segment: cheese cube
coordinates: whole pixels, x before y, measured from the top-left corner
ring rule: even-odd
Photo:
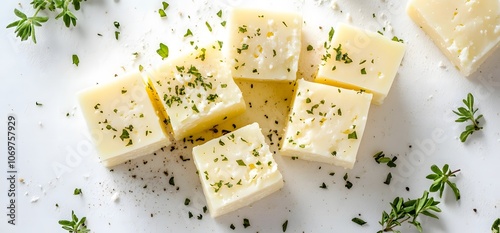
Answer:
[[[236,8],[231,11],[228,21],[229,38],[225,47],[228,59],[234,78],[239,78],[259,80],[295,81],[298,68],[298,62],[301,49],[301,39],[302,17],[298,13],[280,12],[276,12],[253,9]]]
[[[248,205],[280,189],[283,185],[283,181],[282,176],[266,142],[258,123],[253,123],[220,137],[207,142],[204,144],[193,148],[193,156],[198,172],[211,216],[216,217],[227,213]]]
[[[152,83],[170,120],[175,139],[178,140],[204,130],[208,129],[221,122],[227,119],[240,114],[245,110],[245,104],[240,90],[233,80],[230,70],[224,61],[218,45],[204,47],[166,62],[160,68],[153,71],[150,77]]]
[[[292,106],[283,138],[282,146],[280,149],[282,155],[290,156],[306,160],[322,162],[336,165],[351,169],[355,162],[357,153],[364,131],[369,110],[372,94],[335,87],[323,84],[310,82],[300,79],[298,81]]]
[[[164,123],[162,114],[156,111],[150,99],[145,87],[143,77],[139,74],[132,74],[126,77],[118,79],[106,84],[101,84],[83,91],[78,94],[78,98],[83,116],[86,122],[95,143],[96,149],[103,164],[108,167],[116,165],[143,155],[151,153],[171,143]]]
[[[405,49],[405,45],[399,42],[393,41],[379,34],[357,28],[344,24],[339,24],[331,41],[331,46],[323,58],[315,81],[354,90],[363,90],[373,94],[373,98],[372,103],[381,105],[388,94],[403,57]]]
[[[497,0],[410,0],[407,7],[407,12],[414,22],[420,26],[431,38],[440,49],[448,58],[460,71],[463,75],[467,76],[473,73],[500,44],[500,2]]]

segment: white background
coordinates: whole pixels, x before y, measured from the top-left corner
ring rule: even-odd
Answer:
[[[87,0],[77,14],[77,27],[68,29],[51,13],[40,13],[51,17],[48,23],[37,29],[37,45],[29,41],[22,42],[5,26],[16,19],[12,9],[17,8],[31,15],[33,11],[28,1],[2,1],[0,9],[0,119],[0,232],[64,232],[57,223],[59,219],[69,219],[72,209],[79,216],[86,216],[88,226],[94,232],[234,232],[228,227],[233,223],[238,231],[253,232],[281,232],[282,224],[288,219],[288,232],[374,232],[380,229],[379,221],[383,210],[389,211],[389,202],[397,196],[416,199],[432,182],[425,179],[433,163],[441,166],[448,163],[452,169],[462,169],[455,180],[462,193],[462,199],[456,203],[452,193],[446,191],[441,204],[440,220],[420,218],[425,232],[490,232],[491,223],[500,216],[500,186],[499,182],[500,146],[500,51],[496,51],[474,74],[467,78],[461,75],[418,26],[413,23],[405,13],[406,1],[356,0],[337,0],[338,9],[332,9],[330,1],[230,1],[170,1],[166,19],[158,16],[161,1],[123,1]],[[327,39],[329,29],[341,21],[374,31],[386,28],[385,35],[391,38],[393,34],[403,39],[407,45],[407,51],[390,93],[383,105],[371,107],[367,126],[355,168],[348,170],[329,165],[275,156],[285,180],[284,188],[260,201],[214,220],[206,213],[201,221],[196,218],[206,204],[192,160],[182,161],[180,157],[191,158],[191,144],[176,143],[173,153],[169,148],[116,167],[111,170],[102,166],[87,136],[87,130],[74,96],[80,90],[136,70],[139,64],[150,70],[162,62],[156,51],[160,42],[169,46],[171,58],[189,48],[189,40],[199,44],[224,38],[224,29],[219,23],[226,18],[229,8],[237,5],[296,11],[303,14],[304,24],[300,77],[310,79],[319,62],[323,43]],[[273,121],[286,116],[286,95],[272,91],[281,88],[275,84],[257,84],[251,91],[245,83],[240,83],[247,101],[255,106],[241,118],[241,122],[259,121],[266,136],[268,129],[282,130],[282,121],[275,125]],[[9,114],[17,116],[17,176],[25,180],[17,185],[17,225],[6,225],[7,185],[7,154],[6,150],[7,118]],[[466,125],[454,122],[452,110],[458,108],[468,92],[474,93],[479,113],[484,115],[483,130],[472,135],[466,143],[461,143],[458,136]],[[390,156],[398,156],[396,169],[375,163],[371,155],[381,150]],[[114,38],[114,21],[121,22],[119,41]],[[369,223],[362,227],[350,221],[358,215]],[[348,191],[342,178],[346,172],[354,187]],[[78,67],[72,64],[71,54],[77,54],[81,60]],[[383,183],[388,172],[394,176],[389,187]],[[417,232],[406,224],[399,228],[404,232]],[[83,196],[72,196],[76,187],[83,189]],[[250,219],[251,227],[244,229],[242,223],[244,218]],[[188,27],[194,33],[192,37],[182,38]],[[269,107],[262,104],[265,98],[276,104]],[[215,16],[218,10],[223,10],[223,20]],[[175,187],[168,184],[170,177],[175,177]],[[210,34],[205,25],[207,21],[214,30]],[[269,114],[269,119],[262,118],[262,110]],[[111,200],[113,193],[118,193],[118,201]],[[315,49],[309,52],[305,49],[310,43]],[[189,206],[184,205],[185,198],[192,200]],[[328,186],[326,190],[318,187],[324,182]],[[195,216],[189,220],[188,211]],[[36,107],[35,102],[44,104]]]

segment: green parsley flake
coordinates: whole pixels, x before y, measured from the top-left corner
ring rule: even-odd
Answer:
[[[239,159],[240,160],[236,160],[237,164],[240,166],[246,166],[246,165],[243,160]]]

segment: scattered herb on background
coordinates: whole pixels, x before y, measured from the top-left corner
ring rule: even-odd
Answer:
[[[39,102],[35,102],[36,106],[43,106],[43,104]]]
[[[162,4],[162,8],[161,8],[158,10],[160,17],[165,17],[167,16],[165,12],[165,11],[169,6],[169,4],[168,3],[163,1]]]
[[[474,98],[472,94],[468,92],[467,98],[462,100],[466,107],[460,107],[456,110],[458,111],[453,110],[453,112],[460,117],[454,121],[457,122],[463,122],[470,121],[473,123],[466,126],[465,130],[461,133],[460,138],[461,141],[464,142],[467,140],[468,136],[472,134],[474,132],[482,129],[484,128],[479,126],[479,121],[483,116],[484,115],[480,115],[476,117],[474,117],[475,114],[478,110],[478,108],[474,109]]]
[[[402,223],[407,222],[415,226],[419,232],[422,232],[421,222],[417,221],[417,217],[421,214],[430,217],[438,219],[437,215],[435,214],[442,211],[438,206],[439,202],[434,200],[434,198],[428,198],[428,192],[425,190],[421,198],[406,200],[405,202],[403,197],[396,197],[392,203],[390,203],[391,209],[390,213],[383,211],[381,220],[379,223],[384,228],[376,233],[389,232],[401,232],[395,229],[395,228],[402,225]]]
[[[282,231],[285,232],[286,232],[288,223],[288,220],[286,220],[282,225]]]
[[[426,179],[430,179],[433,180],[433,184],[430,186],[429,191],[431,192],[435,192],[439,191],[439,196],[441,199],[446,184],[453,190],[455,197],[457,201],[460,199],[460,192],[455,183],[452,182],[448,179],[451,177],[456,177],[456,173],[460,171],[460,170],[451,171],[448,164],[445,164],[441,170],[438,166],[434,165],[431,166],[431,170],[435,173],[427,175]]]
[[[164,45],[166,44],[160,43],[160,47],[157,51],[157,52],[162,58],[162,60],[168,57],[169,55],[169,51],[168,46]]]
[[[387,165],[388,166],[392,168],[392,167],[396,167],[395,160],[396,162],[397,158],[395,155],[392,159],[388,157],[386,157],[383,151],[379,151],[381,152],[376,153],[373,157],[375,161],[379,164],[382,163],[386,163]]]
[[[61,225],[61,227],[71,233],[86,233],[90,232],[90,229],[87,229],[86,224],[85,226],[86,218],[87,217],[83,217],[79,220],[77,216],[74,213],[74,211],[72,211],[71,216],[71,220],[61,220],[57,222]]]
[[[64,0],[66,1],[59,0],[55,1],[53,0],[49,1],[45,0],[34,0],[30,3],[35,11],[33,16],[29,17],[24,13],[17,9],[14,9],[14,14],[20,19],[13,22],[8,25],[7,28],[11,28],[15,27],[16,37],[20,37],[22,42],[30,38],[35,44],[36,42],[35,28],[42,26],[42,24],[48,21],[50,17],[37,16],[42,11],[47,10],[58,13],[55,19],[63,18],[62,19],[68,29],[71,25],[76,26],[76,22],[77,18],[71,10],[69,5],[72,5],[74,10],[76,11],[80,10],[80,3],[84,0]]]
[[[398,38],[397,36],[393,36],[392,41],[401,42],[399,43],[404,43],[403,39]]]
[[[82,194],[82,190],[79,188],[75,188],[73,194],[74,195],[78,195]]]
[[[365,225],[367,222],[362,219],[355,217],[354,219],[353,217],[351,221],[361,226]]]
[[[384,180],[384,184],[390,185],[390,183],[392,179],[392,174],[389,172],[387,176],[385,182]]]
[[[493,233],[500,233],[500,218],[497,218],[493,223],[491,228],[492,232]]]
[[[243,219],[243,224],[244,228],[246,228],[250,226],[250,223],[248,219],[246,218]]]
[[[77,67],[79,64],[79,59],[78,55],[74,54],[72,56],[72,64],[76,65]]]

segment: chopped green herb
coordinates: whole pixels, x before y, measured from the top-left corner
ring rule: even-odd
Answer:
[[[492,232],[493,233],[500,233],[500,218],[497,218],[493,223],[491,228]]]
[[[310,51],[314,49],[312,45],[308,45],[307,47],[307,51]]]
[[[217,15],[220,19],[222,16],[222,10],[220,10],[217,12]]]
[[[392,174],[389,172],[387,176],[385,182],[384,180],[384,184],[385,184],[389,185],[392,179]]]
[[[79,59],[78,55],[74,54],[72,56],[72,64],[76,65],[77,67],[79,64]]]
[[[187,29],[186,34],[185,32],[184,37],[193,36],[193,34],[190,29]]]
[[[184,202],[184,206],[185,204],[186,206],[190,204],[190,199],[188,198],[186,198]]]
[[[212,32],[212,28],[208,22],[206,20],[205,24],[210,32]]]
[[[329,32],[329,34],[328,41],[331,42],[334,35],[335,31],[333,27],[332,26]]]
[[[323,189],[327,189],[327,187],[325,183],[323,181],[322,185],[318,186]]]
[[[401,42],[399,43],[404,43],[403,39],[399,39],[397,36],[393,36],[392,41]]]
[[[357,136],[356,131],[351,132],[353,133],[348,134],[348,139],[357,139]]]
[[[386,163],[388,167],[396,167],[395,160],[396,162],[397,158],[395,155],[392,159],[388,157],[386,157],[383,151],[379,151],[381,152],[376,153],[373,157],[375,161],[379,164],[382,163]]]
[[[248,219],[246,218],[243,219],[243,224],[244,228],[246,228],[250,226],[250,223]]]
[[[285,232],[286,232],[288,223],[288,220],[286,220],[282,225],[282,231]]]
[[[235,230],[235,228],[234,224],[230,224],[230,229]]]
[[[356,218],[352,218],[352,222],[353,222],[361,226],[365,225],[366,223],[367,222],[359,218],[355,217]]]
[[[35,102],[36,106],[43,106],[43,104],[38,102]],[[97,104],[94,108],[97,109],[98,107],[99,104]],[[96,108],[96,107],[97,107],[97,108]]]
[[[172,177],[169,179],[169,183],[171,186],[175,186],[175,184],[174,177]]]
[[[82,190],[79,188],[75,188],[73,194],[74,195],[78,195],[82,194]]]
[[[237,164],[240,166],[246,166],[246,165],[243,160],[239,159],[240,160],[236,160]]]
[[[166,44],[160,43],[160,47],[157,51],[157,53],[161,56],[162,60],[168,57],[169,55],[169,51],[168,46],[164,45]]]
[[[364,68],[363,67],[360,71],[362,75],[366,75],[366,69]]]
[[[116,29],[119,29],[120,27],[120,23],[118,21],[114,21],[113,23]]]

